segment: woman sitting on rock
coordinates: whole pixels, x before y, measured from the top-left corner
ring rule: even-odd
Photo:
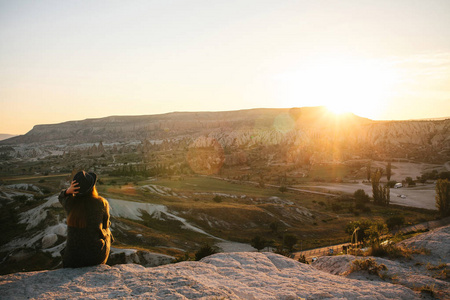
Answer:
[[[67,243],[63,255],[63,268],[72,268],[90,266],[100,264],[105,264],[109,255],[112,236],[109,228],[110,226],[109,204],[105,199],[99,196],[95,186],[97,178],[96,173],[88,173],[84,171],[79,171],[74,177],[69,188],[61,192],[59,196],[59,201],[64,208],[67,214],[67,223],[68,227],[67,236]]]

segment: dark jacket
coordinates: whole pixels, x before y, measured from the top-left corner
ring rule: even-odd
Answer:
[[[87,214],[87,226],[84,228],[79,228],[68,226],[67,235],[67,243],[63,255],[63,268],[69,268],[89,266],[106,263],[109,255],[112,236],[109,228],[110,224],[109,205],[107,201],[102,197],[94,198],[90,196],[86,196]],[[71,195],[67,196],[63,190],[59,196],[59,201],[64,208],[68,216],[74,201],[81,200]]]

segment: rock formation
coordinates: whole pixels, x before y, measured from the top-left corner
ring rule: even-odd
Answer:
[[[261,145],[288,145],[307,151],[316,151],[321,148],[325,159],[345,159],[341,157],[331,157],[332,153],[340,152],[349,156],[354,155],[384,159],[399,156],[403,158],[420,157],[428,161],[447,159],[450,154],[450,119],[429,121],[374,121],[358,117],[352,114],[337,116],[330,113],[323,107],[292,109],[258,109],[223,112],[177,113],[143,116],[118,116],[48,125],[37,125],[27,134],[0,142],[0,146],[36,143],[40,145],[48,143],[74,145],[85,143],[110,143],[144,141],[137,151],[146,152],[154,141],[160,141],[162,148],[170,150],[182,141],[197,144],[202,147],[214,140],[220,143],[222,147],[249,148]],[[105,149],[102,144],[91,146],[90,153],[94,155],[101,154]],[[19,153],[22,157],[25,153]]]

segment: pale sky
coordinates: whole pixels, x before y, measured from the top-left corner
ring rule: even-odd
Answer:
[[[118,115],[142,115],[181,111],[219,111],[266,107],[271,108],[312,106],[325,105],[337,111],[347,111],[376,120],[396,120],[450,117],[450,0],[426,0],[282,1],[247,0],[157,1],[42,1],[0,0],[0,133],[25,134],[35,125]]]

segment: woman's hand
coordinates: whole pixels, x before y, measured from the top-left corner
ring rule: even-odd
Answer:
[[[68,194],[72,194],[75,195],[79,192],[77,190],[81,187],[78,187],[78,184],[74,179],[71,183],[70,187],[67,189],[65,193],[68,195]]]

